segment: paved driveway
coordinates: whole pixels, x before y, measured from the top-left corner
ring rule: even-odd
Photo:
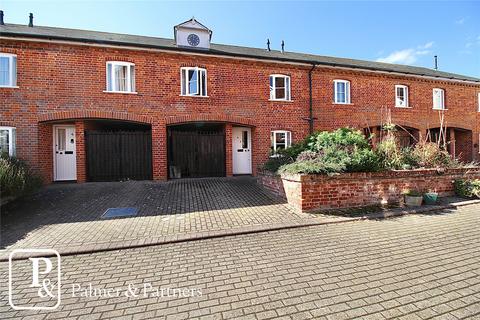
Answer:
[[[414,215],[379,221],[371,220],[293,229],[133,249],[64,257],[62,261],[63,287],[62,305],[54,312],[36,312],[14,311],[7,305],[5,296],[0,300],[6,304],[0,308],[0,318],[5,319],[31,316],[35,319],[58,318],[81,319],[140,319],[144,318],[167,319],[361,319],[480,319],[480,205],[470,205],[454,211],[446,210],[426,215]],[[148,284],[155,288],[188,288],[203,292],[190,297],[154,297],[150,296],[98,298],[73,296],[72,285],[79,284],[85,289],[90,282],[94,288],[117,288],[122,292],[130,284],[140,288]],[[2,294],[6,295],[7,263],[0,263],[0,283]],[[25,269],[18,279],[29,279],[32,270]],[[24,292],[24,300],[29,297],[16,281],[14,292]],[[29,285],[27,280],[20,284]]]
[[[274,198],[258,186],[252,177],[188,179],[165,182],[137,181],[105,183],[67,184],[52,185],[30,198],[10,204],[2,208],[1,235],[2,248],[54,248],[60,251],[89,248],[93,250],[123,244],[148,242],[155,243],[167,239],[175,239],[181,236],[191,236],[201,234],[209,234],[223,230],[233,231],[247,227],[297,222],[312,218],[311,215],[293,212],[284,201]],[[116,219],[104,219],[100,216],[110,207],[136,207],[139,214],[135,217]]]

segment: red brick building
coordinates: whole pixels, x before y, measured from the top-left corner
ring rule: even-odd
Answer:
[[[430,133],[434,140],[440,126],[439,113],[445,114],[450,151],[466,160],[479,160],[480,108],[480,79],[425,68],[224,45],[210,43],[212,32],[197,21],[191,20],[175,27],[174,39],[166,39],[68,29],[8,24],[0,25],[0,148],[26,160],[41,172],[47,181],[68,180],[86,181],[115,180],[124,178],[160,180],[179,177],[228,176],[235,174],[255,174],[256,168],[267,159],[272,151],[304,138],[312,130],[330,130],[347,125],[375,133],[384,121],[388,109],[394,123],[401,125],[402,143],[410,144]]]

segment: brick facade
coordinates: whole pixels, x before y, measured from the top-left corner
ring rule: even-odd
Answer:
[[[408,170],[371,173],[347,173],[333,176],[321,175],[286,175],[281,177],[267,172],[259,174],[258,182],[268,190],[288,200],[289,204],[300,211],[312,211],[318,209],[325,209],[355,207],[392,203],[398,203],[403,201],[403,192],[407,190],[417,190],[421,192],[437,192],[441,195],[452,195],[454,191],[453,180],[465,178],[480,178],[480,169],[449,169],[441,172],[434,169]]]
[[[275,130],[290,130],[294,142],[303,139],[309,132],[309,93],[308,72],[312,66],[299,64],[184,54],[151,50],[143,50],[15,40],[2,40],[0,51],[17,54],[17,88],[0,88],[1,112],[0,125],[11,125],[17,127],[17,156],[26,160],[41,172],[47,182],[52,180],[53,163],[52,148],[52,123],[71,123],[77,127],[77,181],[86,181],[85,147],[83,143],[83,130],[87,119],[112,119],[146,124],[151,127],[152,140],[153,178],[159,180],[167,179],[167,125],[201,121],[225,123],[227,175],[232,174],[231,128],[236,125],[252,127],[252,172],[268,158],[270,150],[270,131]],[[432,87],[445,88],[447,126],[462,129],[457,136],[456,151],[468,160],[477,159],[480,127],[477,97],[480,86],[466,83],[441,81],[422,78],[320,67],[313,70],[313,105],[316,130],[329,130],[344,126],[363,128],[377,126],[382,122],[382,108],[391,108],[393,122],[419,130],[423,135],[427,128],[439,127],[438,113],[432,110]],[[105,93],[105,61],[129,61],[135,64],[137,94]],[[196,66],[208,69],[208,97],[180,97],[180,68],[184,66]],[[269,78],[270,74],[285,74],[291,77],[291,102],[269,101]],[[351,80],[351,105],[333,105],[333,79]],[[394,108],[394,84],[409,85],[410,109]]]

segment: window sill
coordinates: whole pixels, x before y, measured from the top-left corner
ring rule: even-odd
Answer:
[[[184,95],[180,94],[181,97],[188,97],[203,98],[209,98],[209,96],[197,95]]]
[[[127,94],[138,94],[138,92],[134,92],[122,91],[111,91],[105,90],[102,92],[106,93]]]
[[[449,109],[445,108],[442,109],[438,108],[432,108],[432,110],[439,111],[446,111]]]
[[[267,101],[274,102],[287,102],[291,103],[289,102],[294,102],[294,100],[290,100],[278,99],[270,99]]]
[[[338,105],[353,105],[353,103],[343,103],[333,102],[333,104]]]
[[[14,86],[4,85],[0,85],[0,88],[10,88],[15,89],[20,87],[18,86]]]
[[[395,106],[395,108],[404,109],[412,109],[412,107],[408,106]]]

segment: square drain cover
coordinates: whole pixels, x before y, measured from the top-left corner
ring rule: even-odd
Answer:
[[[136,216],[138,211],[137,208],[131,207],[124,207],[120,208],[108,208],[102,216],[104,218],[110,218],[123,217]]]

